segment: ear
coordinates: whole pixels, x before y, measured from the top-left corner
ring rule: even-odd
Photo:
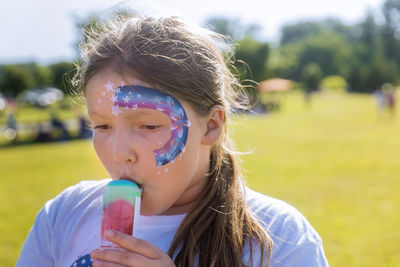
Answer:
[[[202,144],[209,145],[216,143],[220,136],[223,130],[224,126],[224,118],[225,114],[224,109],[221,105],[216,105],[214,106],[213,106],[209,114],[206,118],[205,123],[205,130],[202,137]]]

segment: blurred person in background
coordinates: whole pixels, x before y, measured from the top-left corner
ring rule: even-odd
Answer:
[[[391,116],[394,116],[395,114],[396,103],[395,94],[395,89],[393,85],[389,83],[387,83],[382,86],[383,97],[384,99],[384,104],[388,112]]]

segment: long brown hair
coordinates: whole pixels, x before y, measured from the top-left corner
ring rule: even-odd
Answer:
[[[213,106],[222,105],[225,109],[224,131],[219,140],[211,149],[210,158],[210,167],[207,186],[196,205],[190,210],[177,231],[168,252],[178,266],[240,266],[244,265],[242,258],[245,245],[250,247],[250,265],[253,266],[254,247],[260,247],[260,265],[268,265],[272,243],[267,231],[251,213],[246,205],[245,198],[245,189],[231,142],[227,134],[226,125],[231,111],[237,100],[241,85],[229,70],[226,64],[230,59],[230,52],[225,37],[204,29],[189,26],[177,18],[129,17],[125,14],[124,18],[118,17],[103,25],[97,25],[87,32],[86,41],[81,44],[82,59],[73,83],[83,92],[88,80],[104,68],[112,66],[114,70],[124,72],[130,71],[143,81],[165,91],[190,104],[200,116],[207,115]]]

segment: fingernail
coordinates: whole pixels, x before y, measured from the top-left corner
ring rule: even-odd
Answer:
[[[107,230],[106,233],[107,236],[112,237],[114,236],[114,231],[110,230]]]
[[[93,250],[90,254],[90,257],[93,259],[95,259],[98,254],[98,249]]]

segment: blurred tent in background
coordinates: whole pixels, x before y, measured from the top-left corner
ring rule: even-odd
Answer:
[[[257,89],[260,94],[260,100],[261,104],[265,109],[266,113],[267,112],[279,111],[281,107],[281,103],[280,94],[282,92],[290,91],[293,87],[293,82],[290,80],[279,78],[272,78],[263,81],[258,84]]]
[[[263,92],[271,92],[286,91],[290,90],[293,86],[293,82],[290,80],[278,78],[273,78],[265,80],[261,82],[260,82],[257,88],[260,93]]]

